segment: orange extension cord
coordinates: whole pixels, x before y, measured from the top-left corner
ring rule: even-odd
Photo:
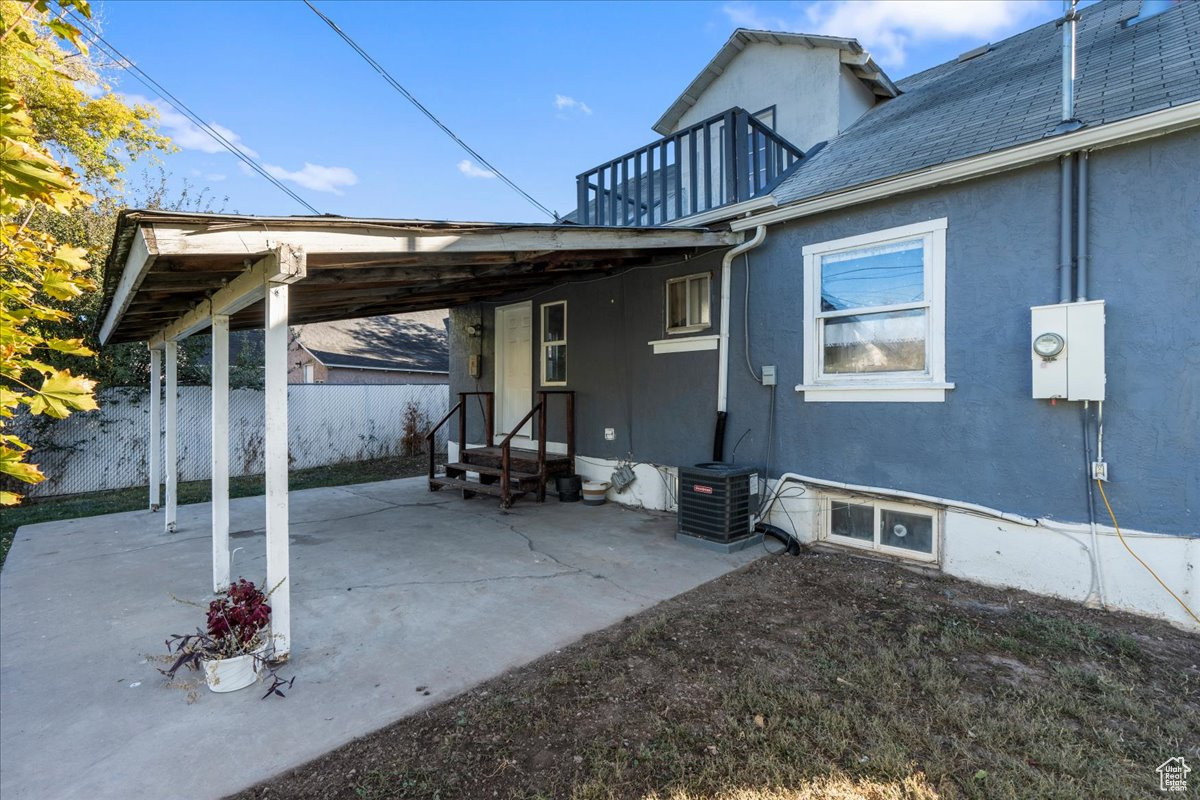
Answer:
[[[1132,550],[1126,541],[1116,520],[1115,515],[1104,490],[1102,480],[1096,479],[1096,483],[1117,534],[1122,544],[1132,557],[1148,571],[1162,587],[1166,591],[1172,596],[1192,619],[1200,624],[1200,618],[1158,575],[1155,571]]]

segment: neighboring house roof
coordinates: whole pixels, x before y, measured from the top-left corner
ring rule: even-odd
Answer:
[[[767,43],[781,46],[826,47],[842,51],[842,62],[878,96],[894,97],[899,93],[897,87],[855,39],[813,35],[755,30],[738,28],[708,64],[653,126],[653,130],[664,136],[668,135],[709,86],[721,75],[732,61],[750,44]]]
[[[1054,136],[1061,119],[1061,32],[1053,20],[993,45],[979,55],[942,64],[899,82],[901,94],[872,108],[843,133],[803,161],[772,193],[779,206]],[[1122,24],[1139,13],[1141,0],[1113,0],[1082,8],[1077,28],[1076,117],[1086,126],[1098,126],[1200,99],[1200,3],[1183,3],[1132,26]]]
[[[418,372],[447,373],[449,368],[447,333],[445,322],[448,312],[444,309],[366,318],[314,323],[295,326],[295,340],[325,367]]]

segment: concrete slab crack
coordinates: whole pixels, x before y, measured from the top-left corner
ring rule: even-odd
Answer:
[[[475,516],[487,519],[505,527],[511,532],[525,541],[529,550],[536,555],[539,555],[564,568],[579,571],[584,571],[580,567],[566,562],[536,547],[532,537],[518,529],[514,524],[475,512],[470,512]],[[597,573],[588,573],[593,578],[605,581],[620,591],[643,600],[652,601],[652,597],[626,588],[607,576]]]
[[[382,589],[412,586],[437,586],[481,584],[493,582],[517,580],[547,580],[560,577],[584,573],[582,569],[572,569],[541,575],[507,575],[473,579],[447,580],[428,580],[402,581],[373,584],[358,584],[347,587],[343,590],[364,589]],[[299,594],[307,594],[334,591],[343,591],[342,587],[328,588],[324,587],[295,592]]]

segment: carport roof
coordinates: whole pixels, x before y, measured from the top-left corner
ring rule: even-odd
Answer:
[[[737,243],[743,235],[698,228],[648,228],[347,218],[334,216],[274,217],[139,210],[122,211],[105,268],[104,295],[98,331],[102,343],[150,340],[166,326],[187,314],[280,245],[298,247],[305,253],[307,276],[292,284],[288,323],[299,324],[432,309],[497,298],[530,288],[681,258]],[[258,302],[234,313],[229,320],[233,330],[262,327],[262,303]]]

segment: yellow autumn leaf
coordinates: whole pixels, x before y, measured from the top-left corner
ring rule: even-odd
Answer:
[[[84,345],[82,337],[74,339],[47,339],[44,344],[51,349],[70,355],[88,356],[94,354],[90,348]]]
[[[59,300],[69,300],[82,295],[82,290],[78,282],[70,272],[56,269],[49,269],[45,272],[42,289],[45,293]]]
[[[12,417],[14,411],[20,402],[22,394],[0,385],[0,417]]]
[[[55,263],[74,271],[81,271],[89,269],[90,266],[86,259],[87,253],[86,249],[70,245],[62,245],[56,249],[54,257]]]
[[[40,388],[30,401],[30,411],[34,414],[43,414],[57,418],[65,418],[73,411],[81,411],[94,410],[98,408],[93,395],[95,381],[82,377],[72,376],[69,370],[56,370],[47,374]]]
[[[22,496],[16,493],[7,491],[0,490],[0,506],[10,506],[19,504],[22,498]]]

